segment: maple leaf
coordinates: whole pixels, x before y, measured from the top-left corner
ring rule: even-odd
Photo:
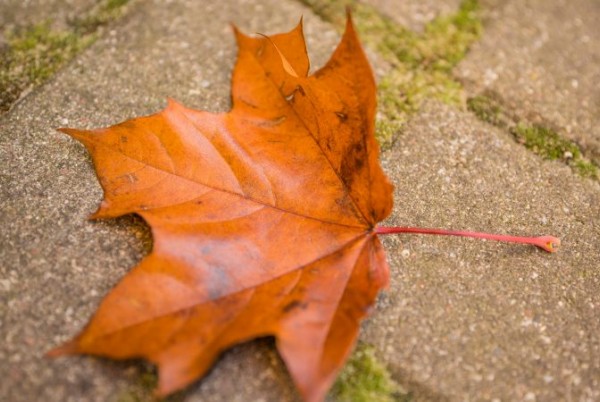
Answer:
[[[235,30],[239,51],[232,79],[232,111],[222,115],[188,109],[172,100],[163,112],[103,129],[89,131],[69,129],[62,130],[83,143],[91,153],[105,197],[93,218],[110,218],[136,212],[151,226],[154,243],[152,253],[128,274],[103,301],[88,326],[74,340],[54,350],[51,354],[84,353],[120,359],[143,357],[159,366],[159,395],[178,390],[204,374],[221,352],[233,345],[258,337],[274,336],[279,351],[297,387],[307,401],[321,401],[356,340],[360,324],[380,289],[388,284],[388,266],[380,243],[374,231],[375,225],[390,213],[392,206],[392,187],[378,164],[378,146],[374,138],[375,84],[371,70],[349,18],[344,36],[328,64],[308,77],[309,64],[301,23],[291,32],[266,38],[251,38]]]
[[[392,188],[378,163],[378,145],[374,138],[375,86],[373,75],[348,14],[346,29],[340,44],[327,64],[311,76],[301,24],[288,33],[254,39],[235,30],[239,51],[232,79],[232,110],[218,115],[189,109],[171,100],[164,111],[99,130],[62,130],[84,144],[91,153],[105,197],[93,218],[110,218],[132,213],[139,214],[151,227],[154,243],[152,252],[120,282],[102,302],[91,321],[75,339],[49,352],[51,356],[81,353],[123,359],[144,357],[159,367],[158,395],[165,395],[182,388],[206,373],[220,353],[233,345],[259,337],[272,336],[296,386],[306,401],[321,401],[355,343],[362,320],[389,279],[389,269],[377,234],[409,232],[459,235],[525,242],[550,250],[559,240],[549,237],[533,239],[427,229],[375,227],[392,211]]]

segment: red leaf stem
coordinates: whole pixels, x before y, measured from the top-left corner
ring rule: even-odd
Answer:
[[[527,237],[506,235],[492,234],[478,232],[438,229],[411,227],[390,227],[380,226],[375,228],[375,233],[384,235],[389,234],[407,233],[422,234],[445,235],[478,238],[506,242],[510,242],[534,245],[546,251],[551,253],[556,251],[560,245],[560,239],[552,236]]]

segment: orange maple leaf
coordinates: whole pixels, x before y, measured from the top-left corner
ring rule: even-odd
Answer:
[[[93,218],[110,218],[136,212],[151,226],[154,243],[153,251],[106,296],[90,323],[74,340],[52,351],[51,355],[82,353],[121,359],[144,357],[158,366],[160,396],[180,389],[204,374],[221,352],[235,344],[264,336],[275,336],[277,348],[305,401],[321,401],[356,341],[360,323],[382,287],[388,284],[388,265],[374,228],[392,209],[392,187],[378,164],[378,146],[374,138],[375,82],[349,17],[344,36],[329,62],[311,77],[301,23],[291,32],[266,38],[251,38],[235,30],[239,51],[232,79],[232,110],[222,115],[188,109],[173,101],[159,114],[134,119],[109,128],[89,131],[70,129],[62,130],[83,143],[91,153],[105,197]]]

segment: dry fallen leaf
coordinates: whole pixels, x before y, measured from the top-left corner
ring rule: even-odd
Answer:
[[[93,218],[110,218],[132,213],[140,214],[152,228],[154,250],[111,291],[85,329],[74,339],[48,353],[53,356],[80,353],[123,359],[142,357],[156,364],[159,370],[158,394],[165,395],[186,386],[206,373],[220,353],[235,344],[264,336],[275,336],[277,348],[305,401],[321,401],[355,343],[361,319],[366,315],[379,290],[387,285],[389,270],[377,233],[427,231],[411,228],[376,228],[376,224],[390,214],[392,207],[392,187],[378,163],[378,146],[374,137],[375,81],[349,17],[342,40],[329,62],[311,77],[301,23],[291,32],[266,38],[252,38],[235,31],[240,53],[232,77],[232,111],[220,115],[188,109],[173,101],[159,114],[134,119],[109,128],[88,131],[71,129],[62,130],[83,143],[91,153],[105,197]],[[547,248],[549,239],[545,238],[538,246]]]
[[[266,38],[251,38],[236,31],[239,53],[232,81],[233,109],[226,115],[190,110],[171,100],[165,111],[104,129],[88,131],[68,129],[63,130],[84,144],[92,155],[105,197],[94,218],[109,218],[136,212],[150,224],[154,240],[154,250],[113,289],[83,332],[71,342],[54,350],[51,354],[84,353],[120,359],[144,357],[159,367],[159,392],[162,396],[181,388],[203,375],[221,352],[235,344],[263,336],[275,336],[279,352],[306,401],[321,401],[355,342],[360,322],[388,280],[388,268],[380,242],[373,231],[375,224],[387,216],[392,209],[392,187],[378,165],[378,147],[374,137],[375,87],[373,76],[349,19],[342,41],[327,65],[308,78],[309,65],[301,24],[291,32]],[[289,65],[298,74],[296,78],[285,70],[282,56]]]

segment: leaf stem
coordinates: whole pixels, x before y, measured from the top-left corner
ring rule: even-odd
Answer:
[[[505,242],[510,242],[534,245],[546,251],[551,253],[556,251],[560,245],[560,239],[552,236],[526,237],[506,235],[492,234],[478,232],[464,231],[411,227],[389,227],[381,226],[375,228],[375,233],[383,235],[389,234],[408,233],[422,234],[445,235],[468,237],[486,239]]]

